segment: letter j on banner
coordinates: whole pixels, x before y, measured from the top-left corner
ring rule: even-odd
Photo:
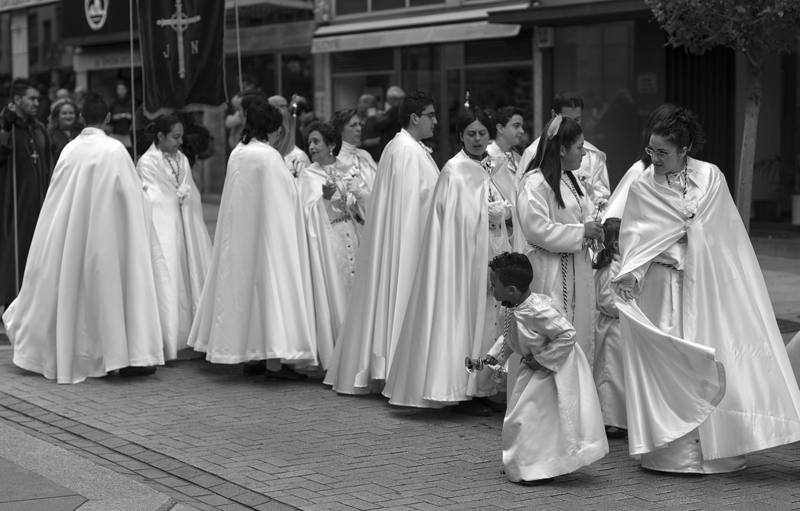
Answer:
[[[139,37],[145,84],[145,110],[154,113],[162,109],[182,109],[199,105],[217,106],[226,102],[224,83],[224,42],[225,0],[138,0]]]

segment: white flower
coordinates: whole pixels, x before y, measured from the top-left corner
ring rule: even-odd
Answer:
[[[600,197],[602,198],[598,198],[595,204],[596,208],[599,212],[601,212],[606,209],[608,203],[607,199]]]
[[[190,196],[191,189],[189,185],[184,183],[178,187],[176,194],[180,200],[181,204],[185,200],[189,198]]]
[[[482,160],[481,163],[482,168],[488,173],[491,174],[493,171],[495,167],[495,162],[492,158],[487,156],[487,157]]]

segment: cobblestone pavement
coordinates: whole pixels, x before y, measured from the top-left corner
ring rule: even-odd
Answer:
[[[11,349],[0,349],[0,420],[155,488],[196,509],[323,510],[359,509],[425,510],[446,509],[682,509],[800,509],[800,443],[748,455],[748,469],[739,473],[701,477],[675,476],[644,471],[627,453],[626,441],[611,440],[611,452],[604,459],[543,487],[527,488],[510,484],[501,473],[500,440],[502,417],[470,418],[442,411],[391,408],[381,396],[342,397],[323,387],[318,379],[301,382],[266,381],[262,377],[241,375],[241,366],[213,365],[198,359],[178,361],[160,369],[153,377],[122,380],[115,375],[64,387],[11,365]]]

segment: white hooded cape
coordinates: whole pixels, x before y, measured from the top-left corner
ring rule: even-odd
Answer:
[[[345,214],[339,189],[329,201],[322,199],[322,187],[328,180],[328,173],[316,162],[302,170],[296,181],[303,206],[309,247],[309,253],[315,308],[317,338],[320,362],[323,369],[328,369],[338,334],[347,309],[356,267],[355,263],[362,238],[363,227],[352,214],[356,212],[362,218],[366,215],[361,205],[369,196],[374,176],[370,169],[359,172],[355,167],[337,160],[335,164],[338,186],[346,190],[346,181],[355,180],[365,197],[356,203],[352,194],[347,194],[352,203],[349,209],[351,219],[333,224],[329,208],[336,207],[341,210],[338,216]]]
[[[401,130],[383,151],[372,193],[367,205],[367,215],[350,303],[337,342],[325,382],[341,393],[352,394],[367,393],[370,380],[385,380],[401,329],[417,266],[422,238],[433,191],[439,171],[429,152],[405,130]]]
[[[252,139],[248,144],[240,143],[231,154],[221,201],[210,267],[188,343],[198,351],[207,352],[207,360],[216,363],[233,364],[251,360],[278,359],[303,365],[317,364],[317,349],[314,312],[308,254],[302,209],[295,181],[278,152],[268,144]]]
[[[721,173],[715,165],[688,158],[688,176],[703,194],[696,200],[674,200],[658,192],[651,166],[630,188],[622,222],[620,245],[622,256],[620,276],[646,264],[684,236],[688,235],[683,278],[683,339],[678,339],[655,328],[636,307],[617,298],[625,350],[625,378],[630,451],[635,454],[653,451],[699,426],[703,458],[708,460],[736,456],[800,440],[800,394],[781,337],[757,259]]]
[[[14,364],[62,383],[78,383],[89,377],[101,377],[110,371],[129,366],[147,366],[163,364],[162,335],[152,257],[160,252],[156,239],[151,249],[151,225],[149,207],[139,178],[124,145],[96,128],[85,128],[79,136],[65,147],[57,165],[38,221],[25,271],[25,280],[19,295],[3,316],[9,338],[14,343]]]
[[[488,202],[490,177],[484,169],[461,151],[444,166],[436,184],[407,311],[383,394],[395,405],[437,408],[474,397],[492,395],[492,375],[488,372],[468,374],[463,366],[465,357],[481,357],[495,344],[494,326],[499,308],[488,294],[488,260],[498,253],[490,245]],[[506,234],[505,250],[510,250]],[[487,321],[491,327],[487,333],[485,328]]]
[[[168,360],[177,358],[177,352],[186,347],[192,323],[204,284],[211,256],[211,241],[204,221],[200,194],[194,182],[188,160],[182,152],[177,153],[181,182],[179,186],[161,151],[153,144],[137,163],[137,170],[144,183],[146,194],[152,207],[153,223],[165,260],[166,273],[159,303],[162,313],[164,356]],[[178,196],[179,190],[183,196],[183,201]]]

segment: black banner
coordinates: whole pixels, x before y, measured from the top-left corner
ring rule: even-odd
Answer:
[[[144,74],[145,109],[153,114],[161,109],[181,109],[195,105],[221,105],[226,101],[224,85],[224,42],[225,0],[138,0],[139,38]]]

